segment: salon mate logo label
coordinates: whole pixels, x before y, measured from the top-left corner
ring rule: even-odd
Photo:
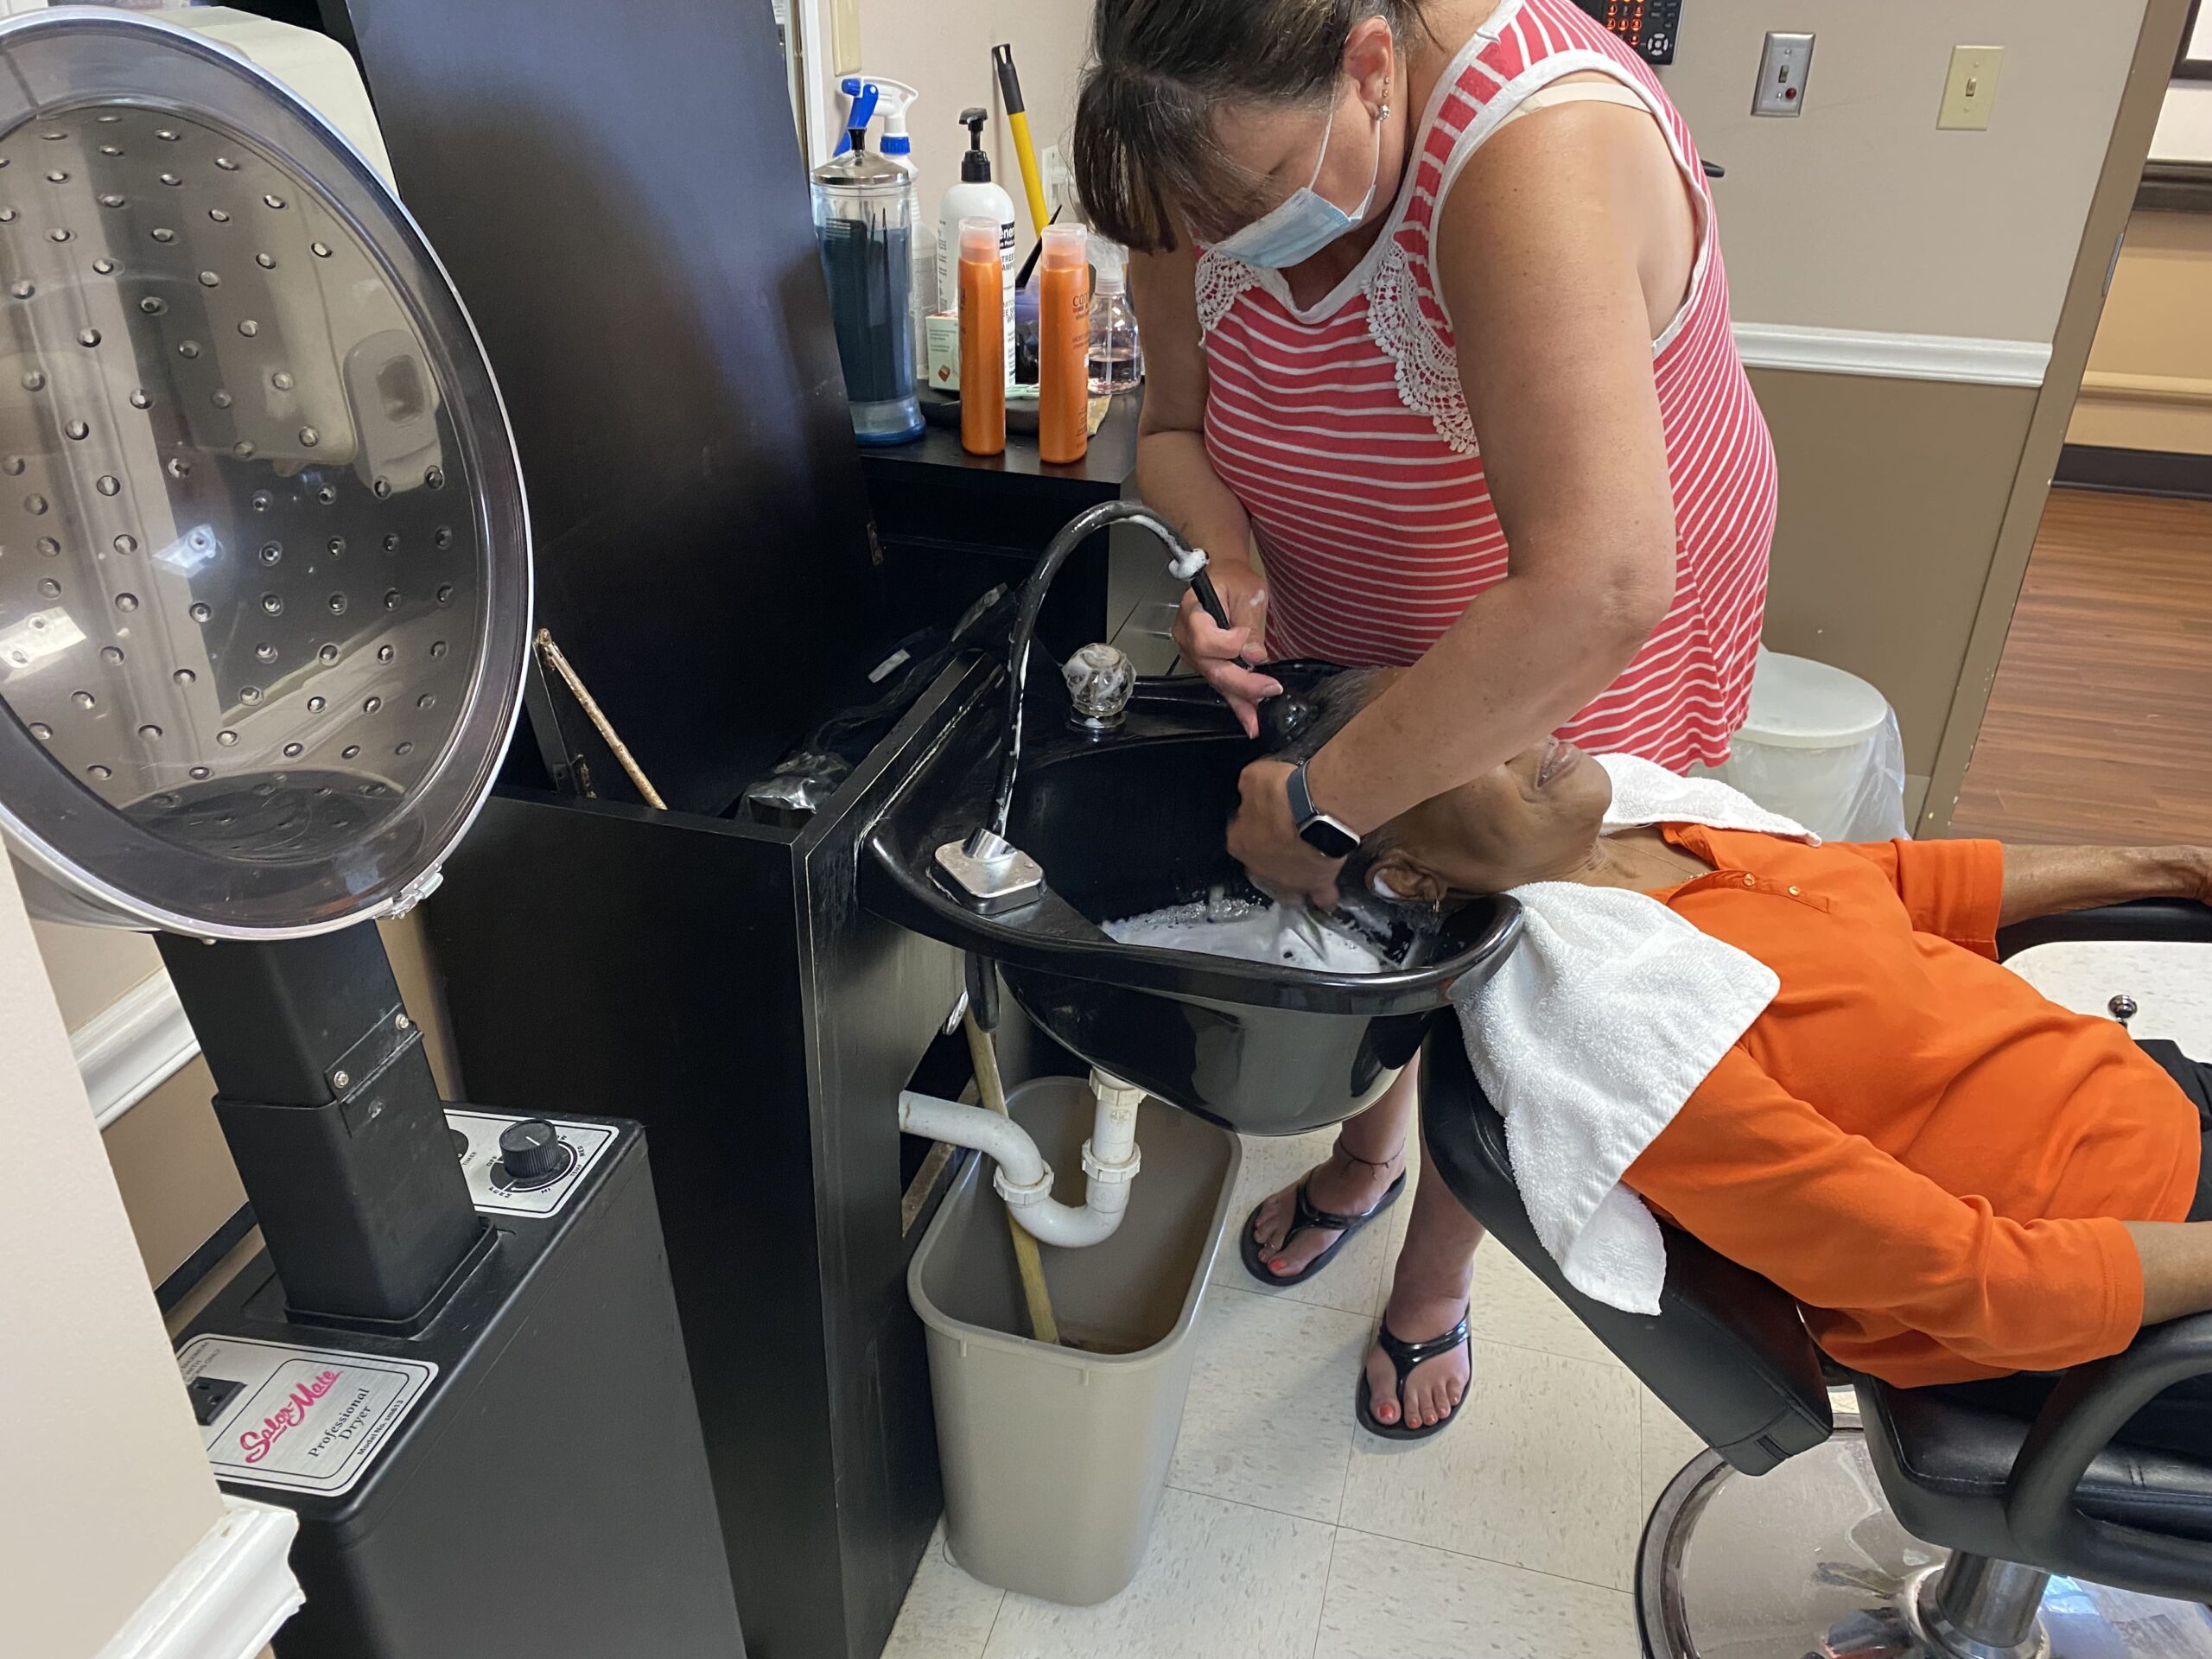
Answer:
[[[341,1373],[336,1369],[326,1369],[296,1386],[282,1406],[265,1419],[259,1427],[249,1430],[238,1436],[246,1465],[259,1464],[286,1433],[304,1421],[310,1409],[340,1380]]]

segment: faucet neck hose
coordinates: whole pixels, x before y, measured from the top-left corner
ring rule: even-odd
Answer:
[[[1013,629],[1008,658],[1008,709],[1006,737],[990,828],[1001,838],[1007,833],[1019,770],[1026,677],[1038,620],[1052,583],[1069,556],[1096,531],[1119,522],[1138,523],[1159,538],[1175,559],[1187,558],[1194,550],[1175,528],[1150,509],[1135,502],[1112,501],[1092,506],[1069,521],[1047,546],[1025,586]]]

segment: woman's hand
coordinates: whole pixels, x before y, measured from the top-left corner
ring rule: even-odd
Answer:
[[[1228,830],[1228,849],[1261,889],[1286,899],[1299,896],[1319,909],[1333,910],[1338,903],[1337,876],[1343,861],[1329,859],[1300,838],[1287,799],[1287,781],[1294,768],[1282,761],[1260,760],[1249,764],[1239,776],[1240,806]]]
[[[1238,558],[1217,558],[1210,564],[1210,574],[1233,626],[1225,630],[1216,625],[1190,591],[1184,594],[1172,634],[1182,659],[1218,692],[1232,709],[1248,737],[1258,735],[1257,704],[1265,698],[1281,695],[1284,688],[1272,677],[1238,665],[1238,657],[1255,658],[1264,652],[1268,597],[1263,580],[1247,561]]]

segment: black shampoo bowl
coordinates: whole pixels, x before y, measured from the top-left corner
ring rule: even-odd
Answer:
[[[1518,936],[1519,906],[1506,896],[1478,902],[1457,914],[1440,932],[1405,944],[1397,966],[1375,974],[1340,975],[1113,942],[1099,924],[1195,899],[1242,878],[1223,842],[1242,767],[1259,753],[1208,689],[1195,681],[1141,682],[1121,728],[1101,737],[1071,730],[1058,674],[1033,674],[1023,720],[1028,733],[1007,839],[1043,865],[1047,889],[1035,904],[997,916],[979,915],[940,887],[931,871],[936,848],[962,839],[988,816],[1006,725],[1001,675],[971,676],[944,709],[938,740],[869,832],[861,895],[868,907],[918,932],[995,961],[1016,1002],[1051,1035],[1087,1061],[1187,1110],[1247,1134],[1293,1135],[1344,1120],[1369,1105],[1417,1049],[1426,1027],[1461,980],[1493,972]]]

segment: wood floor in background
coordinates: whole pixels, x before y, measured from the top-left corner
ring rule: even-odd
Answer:
[[[1951,833],[2036,842],[2212,842],[2212,504],[2061,490],[2051,493]]]

